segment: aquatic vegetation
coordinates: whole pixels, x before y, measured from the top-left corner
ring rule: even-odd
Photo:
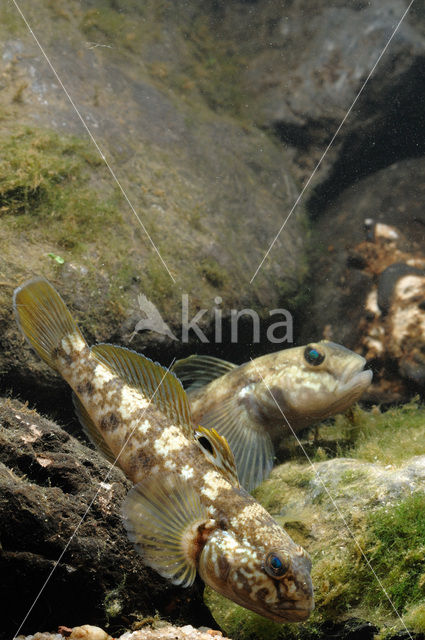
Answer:
[[[425,597],[425,494],[421,492],[412,495],[395,505],[378,509],[367,518],[367,526],[365,539],[366,551],[375,570],[382,578],[382,582],[397,609],[403,613],[407,603],[416,604]],[[373,605],[379,605],[382,601],[382,592],[378,585],[374,585],[365,596],[365,601]]]
[[[86,36],[92,41],[107,46],[123,46],[133,52],[140,50],[140,27],[141,21],[132,20],[130,16],[122,13],[108,6],[104,6],[86,11],[81,21],[81,29]]]
[[[244,96],[240,81],[241,74],[247,63],[229,40],[222,36],[218,38],[216,29],[213,22],[206,16],[197,16],[189,28],[185,25],[182,30],[192,50],[192,59],[184,73],[180,73],[178,80],[182,92],[196,87],[210,108],[216,111],[225,111],[235,116],[241,115]]]
[[[0,179],[0,206],[1,216],[10,229],[20,231],[25,230],[30,231],[32,237],[48,236],[51,242],[66,249],[72,249],[74,254],[85,248],[86,242],[96,240],[108,222],[122,222],[112,197],[101,200],[91,186],[89,172],[93,172],[102,164],[98,154],[85,142],[73,136],[60,136],[55,132],[24,127],[9,135],[1,134]]]
[[[425,430],[425,408],[416,397],[410,402],[399,407],[382,412],[377,407],[370,411],[364,410],[357,406],[350,416],[337,416],[335,424],[326,428],[329,437],[338,432],[343,436],[340,453],[363,460],[384,464],[398,465],[416,455],[424,454]]]
[[[422,603],[408,607],[404,618],[406,625],[415,633],[425,633],[425,604],[423,601]]]
[[[130,255],[129,246],[134,243],[132,227],[122,216],[121,197],[111,185],[106,183],[104,164],[90,143],[74,136],[60,135],[50,130],[33,127],[15,126],[8,131],[0,131],[0,225],[2,236],[3,277],[15,279],[18,273],[45,273],[53,277],[61,276],[69,280],[77,276],[88,290],[108,287],[109,296],[104,314],[86,314],[82,324],[90,334],[100,336],[111,322],[117,326],[124,313],[128,288],[137,272],[134,257]],[[3,287],[0,291],[0,315],[9,315],[10,291]],[[106,258],[111,275],[107,276],[103,267]],[[13,272],[8,272],[12,264],[20,265]],[[91,308],[92,300],[86,299],[87,307]]]
[[[211,258],[207,258],[202,260],[200,265],[199,270],[201,277],[205,278],[212,286],[218,289],[224,286],[229,279],[229,275],[227,271],[215,260]]]

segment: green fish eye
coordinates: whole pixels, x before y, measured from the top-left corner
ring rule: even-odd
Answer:
[[[310,364],[315,366],[319,365],[324,361],[325,357],[325,355],[319,352],[316,348],[308,346],[307,346],[304,352],[304,356],[306,361]]]
[[[275,552],[270,552],[266,557],[264,568],[266,572],[272,577],[277,578],[283,577],[287,572],[289,568],[289,563],[279,555]]]

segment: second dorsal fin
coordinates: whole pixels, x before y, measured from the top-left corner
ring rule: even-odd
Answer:
[[[188,399],[182,385],[176,376],[165,368],[146,357],[134,351],[114,345],[106,344],[99,344],[91,348],[91,352],[96,359],[113,371],[129,385],[141,390],[145,396],[172,420],[184,428],[188,435],[193,433],[191,413]]]
[[[226,438],[222,436],[213,428],[207,429],[199,425],[195,432],[195,437],[202,449],[205,455],[232,485],[239,487],[239,482],[235,459]]]
[[[185,389],[192,391],[206,385],[212,381],[218,378],[239,366],[229,362],[212,356],[204,356],[192,355],[187,358],[176,361],[171,369],[181,381]]]
[[[201,419],[203,424],[207,431],[212,428],[217,429],[218,433],[222,436],[231,448],[234,458],[240,483],[246,490],[251,491],[268,477],[273,466],[274,452],[273,444],[269,434],[254,421],[248,412],[245,405],[238,402],[237,398],[231,396],[213,410],[203,415]]]

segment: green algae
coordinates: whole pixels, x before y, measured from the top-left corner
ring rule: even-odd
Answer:
[[[317,607],[323,620],[330,614],[337,612],[349,612],[355,608],[364,611],[366,619],[376,622],[394,614],[393,607],[383,591],[383,587],[400,615],[414,604],[418,604],[425,596],[424,580],[425,538],[425,496],[421,493],[417,493],[391,506],[381,507],[366,515],[359,513],[357,521],[350,520],[350,529],[354,531],[359,547],[351,536],[340,535],[339,547],[328,548],[325,554],[318,547],[312,554],[315,567],[313,573],[315,584]],[[379,580],[372,574],[371,566]],[[344,553],[340,553],[343,544]]]
[[[201,277],[206,279],[211,286],[218,289],[222,287],[226,284],[229,279],[228,272],[215,260],[211,258],[207,258],[203,260],[202,259],[199,269]]]
[[[132,20],[130,16],[121,13],[107,6],[104,6],[100,9],[94,8],[87,11],[82,18],[80,27],[82,31],[90,40],[98,45],[109,46],[121,46],[128,49],[133,52],[137,52],[140,48],[140,28],[138,28],[138,21]]]
[[[365,480],[367,475],[365,471],[358,469],[351,469],[353,470],[348,470],[344,472],[341,476],[341,485],[349,485],[356,484],[360,481]]]
[[[374,569],[381,578],[382,583],[397,610],[404,613],[407,602],[410,606],[418,603],[425,598],[425,493],[416,493],[397,504],[391,507],[384,507],[371,514],[367,519],[367,527],[365,537],[366,552]],[[365,603],[376,606],[382,602],[382,589],[377,585],[373,585],[364,595]]]
[[[268,510],[273,513],[280,513],[282,506],[295,501],[297,497],[301,497],[303,492],[298,490],[307,487],[313,476],[313,472],[310,467],[291,462],[284,467],[280,467],[273,472],[273,476],[257,488],[253,493],[257,500]]]
[[[425,602],[421,603],[408,608],[404,617],[405,624],[415,633],[425,634]]]
[[[397,408],[391,409],[383,413],[377,410],[373,412],[368,412],[357,410],[355,414],[354,429],[357,430],[355,443],[351,453],[356,458],[373,462],[378,462],[384,465],[389,464],[399,464],[416,455],[424,454],[425,430],[425,407],[418,404],[416,398],[409,403]]]
[[[108,321],[115,325],[122,314],[120,303],[133,266],[128,254],[131,231],[122,218],[119,193],[104,183],[104,164],[89,142],[74,136],[58,134],[50,130],[24,126],[14,126],[9,131],[0,131],[0,226],[3,238],[3,277],[9,277],[8,264],[19,264],[21,277],[28,277],[28,273],[42,273],[50,278],[60,278],[69,265],[74,274],[73,278],[81,278],[87,290],[97,290],[100,282],[107,285],[103,272],[104,256],[108,255],[108,266],[114,274],[109,281],[109,293],[103,314],[90,314],[92,299],[87,297],[86,314],[79,320],[89,335],[100,337],[107,332]],[[5,288],[0,291],[2,307],[7,314],[10,304],[10,290]],[[20,282],[10,282],[12,288]],[[18,272],[15,267],[15,279]]]
[[[31,234],[44,233],[47,226],[49,239],[60,247],[77,249],[83,249],[86,241],[90,241],[101,232],[105,225],[115,217],[116,211],[111,201],[100,201],[89,185],[88,170],[92,170],[101,164],[99,157],[89,149],[85,143],[74,137],[62,136],[50,131],[43,131],[28,127],[17,131],[9,136],[1,135],[0,176],[0,208],[1,216],[10,228],[17,231],[31,230]]]
[[[414,398],[407,404],[382,412],[377,406],[370,410],[364,410],[357,404],[344,415],[337,415],[334,420],[326,422],[317,427],[318,436],[314,443],[310,440],[304,441],[303,445],[312,460],[317,461],[338,457],[346,456],[370,462],[377,462],[383,465],[393,464],[398,465],[416,455],[424,454],[425,430],[425,406],[419,404],[418,399]],[[298,443],[292,443],[285,452],[287,457],[304,460],[305,456]]]
[[[1,22],[0,28],[1,28],[3,32],[8,34],[9,38],[12,36],[15,36],[22,31],[26,30],[25,24],[14,6],[10,3],[4,3],[4,8],[2,9]]]

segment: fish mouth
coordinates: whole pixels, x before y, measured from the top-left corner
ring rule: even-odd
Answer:
[[[339,389],[342,392],[352,393],[356,395],[360,395],[372,381],[373,373],[370,369],[364,369],[366,361],[362,356],[358,356],[353,364],[351,364],[345,369],[341,378],[341,385]]]
[[[280,606],[281,613],[276,616],[275,620],[283,622],[301,622],[307,620],[312,612],[314,608],[314,603],[308,606],[300,607],[295,607],[292,603],[288,603],[288,606]]]
[[[327,417],[346,410],[350,406],[357,401],[372,381],[373,373],[370,369],[363,369],[367,361],[362,356],[358,355],[354,362],[349,364],[344,370],[335,389],[334,401],[327,406],[327,410],[321,418]]]

